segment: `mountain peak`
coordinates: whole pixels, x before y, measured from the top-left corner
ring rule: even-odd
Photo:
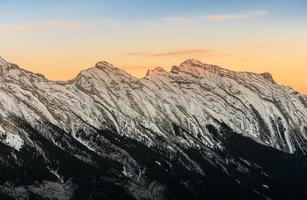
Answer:
[[[191,74],[195,76],[205,76],[211,73],[216,73],[220,72],[222,68],[218,66],[214,65],[211,65],[203,63],[201,61],[194,59],[188,59],[180,64],[179,66],[173,66],[171,70],[172,73],[177,73],[181,72],[182,73]]]
[[[152,70],[148,70],[146,74],[146,77],[150,77],[163,76],[167,76],[168,74],[168,72],[164,69],[161,67],[156,67],[156,68]]]
[[[266,72],[267,73],[260,73],[261,76],[266,80],[272,83],[276,83],[275,82],[272,75],[271,74]]]
[[[7,63],[7,61],[0,56],[0,65],[3,65]]]
[[[2,73],[5,71],[7,71],[11,69],[13,69],[20,68],[16,65],[8,62],[0,56],[0,68]]]
[[[0,56],[0,68],[4,69],[8,68],[9,64],[7,61]]]
[[[201,68],[205,65],[200,61],[195,59],[187,59],[178,66],[173,66],[171,70],[171,72],[175,73],[182,72],[189,73],[193,73],[195,70],[198,71],[197,68]]]
[[[179,65],[182,66],[187,66],[185,65],[194,66],[202,66],[205,64],[200,61],[196,59],[188,59],[186,60]]]
[[[105,61],[101,61],[97,63],[96,63],[95,67],[100,69],[109,68],[116,68],[110,63]]]

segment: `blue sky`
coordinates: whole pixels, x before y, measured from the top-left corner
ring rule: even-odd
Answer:
[[[307,14],[306,10],[307,2],[303,0],[278,0],[280,1],[272,0],[258,0],[253,1],[249,0],[222,0],[218,1],[198,0],[156,0],[152,1],[146,0],[118,0],[112,1],[100,0],[93,0],[89,1],[83,0],[65,0],[61,1],[41,0],[0,0],[0,8],[2,12],[1,23],[14,22],[22,22],[27,20],[60,19],[73,20],[103,18],[112,18],[120,20],[130,20],[149,19],[170,16],[183,16],[187,17],[207,15],[221,13],[233,13],[257,10],[266,10],[276,18],[281,19],[297,18],[297,20],[302,20]]]

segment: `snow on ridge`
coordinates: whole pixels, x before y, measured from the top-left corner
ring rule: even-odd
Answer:
[[[104,126],[115,127],[119,135],[124,129],[128,136],[149,141],[148,137],[140,127],[145,127],[153,134],[168,137],[168,134],[172,134],[172,124],[175,124],[200,138],[203,143],[212,145],[211,137],[206,130],[206,125],[214,121],[224,122],[238,133],[245,133],[260,140],[264,129],[269,136],[262,138],[262,142],[276,148],[291,152],[295,151],[293,141],[295,136],[290,132],[299,126],[299,130],[304,130],[303,126],[307,126],[307,111],[296,95],[291,97],[291,92],[284,92],[283,88],[266,82],[262,77],[252,73],[236,72],[224,69],[217,66],[204,64],[196,60],[187,60],[179,66],[168,72],[161,68],[150,70],[145,78],[138,79],[106,62],[98,62],[95,67],[82,71],[75,80],[64,84],[58,84],[54,82],[43,82],[35,81],[35,75],[28,76],[28,72],[12,73],[0,80],[0,92],[4,97],[10,93],[10,98],[0,98],[0,109],[4,113],[21,113],[14,106],[12,99],[21,100],[20,108],[26,121],[32,123],[40,119],[46,119],[51,123],[73,134],[82,125],[91,126],[99,129]],[[282,121],[286,131],[282,133],[275,129],[279,119]],[[21,144],[20,138],[8,136],[11,141]],[[188,139],[177,138],[188,145],[192,145]],[[141,121],[147,121],[151,128],[144,126]],[[288,118],[295,122],[295,126],[287,122]],[[90,144],[79,141],[84,145],[90,148]],[[264,74],[265,78],[270,79],[270,75]],[[284,134],[285,141],[281,138],[280,134]],[[12,90],[7,91],[7,84]],[[287,112],[286,116],[283,112]]]
[[[0,142],[1,142],[11,147],[12,148],[13,148],[18,151],[20,151],[20,150],[24,144],[24,142],[19,135],[8,133],[6,132],[2,132],[0,129]],[[1,127],[0,128],[3,130]]]

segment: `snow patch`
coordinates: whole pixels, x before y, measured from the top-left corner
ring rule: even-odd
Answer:
[[[17,151],[21,151],[20,150],[24,144],[24,142],[19,135],[9,133],[5,132],[0,132],[0,141],[1,142],[17,150]],[[0,129],[1,127],[0,131],[1,131],[1,129],[3,130],[1,126]]]

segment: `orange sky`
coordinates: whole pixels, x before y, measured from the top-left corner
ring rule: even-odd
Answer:
[[[198,59],[206,63],[215,64],[232,70],[256,72],[270,72],[278,83],[291,86],[302,93],[307,94],[307,24],[306,13],[299,1],[285,5],[269,3],[258,5],[250,3],[244,3],[231,7],[226,5],[221,9],[219,4],[209,6],[203,2],[199,1],[199,7],[183,1],[180,9],[170,5],[166,8],[163,2],[157,3],[144,1],[144,5],[121,4],[117,3],[110,5],[106,2],[96,2],[100,6],[94,7],[81,4],[67,10],[67,6],[48,1],[53,7],[33,1],[31,5],[18,3],[2,7],[0,2],[0,11],[3,16],[0,19],[0,56],[9,61],[31,71],[44,74],[48,78],[54,80],[67,80],[76,76],[81,70],[94,66],[96,62],[103,60],[111,63],[138,77],[143,77],[147,70],[159,66],[169,70],[172,65],[177,65],[189,58]],[[59,15],[55,9],[64,9],[66,13]],[[159,13],[152,11],[151,6],[158,6]],[[77,9],[88,10],[83,12],[76,14]],[[145,8],[134,10],[137,5]],[[34,13],[33,6],[38,6]],[[104,12],[100,11],[105,8]]]
[[[31,71],[43,74],[48,78],[52,80],[66,80],[74,78],[81,70],[94,66],[96,61],[105,60],[112,63],[131,74],[137,77],[143,77],[148,69],[154,68],[157,66],[161,66],[169,71],[172,65],[178,65],[187,58],[196,58],[206,63],[217,64],[225,68],[240,71],[248,71],[260,73],[263,72],[268,72],[272,73],[275,80],[282,84],[291,86],[302,93],[307,94],[307,81],[306,77],[307,71],[307,59],[300,58],[299,55],[293,56],[278,55],[272,56],[265,55],[264,52],[259,55],[255,56],[248,54],[238,53],[238,55],[229,55],[213,56],[201,55],[207,53],[201,52],[196,52],[192,53],[192,50],[187,50],[191,53],[181,55],[167,56],[157,56],[157,57],[134,55],[136,56],[103,56],[84,57],[78,58],[78,54],[69,56],[65,54],[52,56],[50,55],[24,55],[8,56],[9,60],[18,64],[22,67]],[[185,50],[180,50],[181,52]]]
[[[266,72],[270,72],[278,83],[290,86],[302,93],[307,94],[307,60],[304,54],[306,51],[303,44],[299,45],[295,44],[256,44],[244,45],[220,49],[203,49],[199,48],[191,49],[169,49],[162,51],[125,51],[117,53],[106,49],[95,49],[91,51],[86,49],[84,51],[76,49],[71,49],[68,51],[50,51],[35,52],[28,51],[6,54],[4,58],[19,65],[24,68],[34,72],[42,73],[48,78],[54,80],[66,80],[74,78],[81,70],[94,66],[96,62],[103,60],[107,61],[137,77],[143,77],[147,70],[160,66],[168,70],[174,65],[178,65],[187,58],[195,58],[200,60],[205,63],[216,64],[229,69],[240,71],[247,71],[259,73]]]

